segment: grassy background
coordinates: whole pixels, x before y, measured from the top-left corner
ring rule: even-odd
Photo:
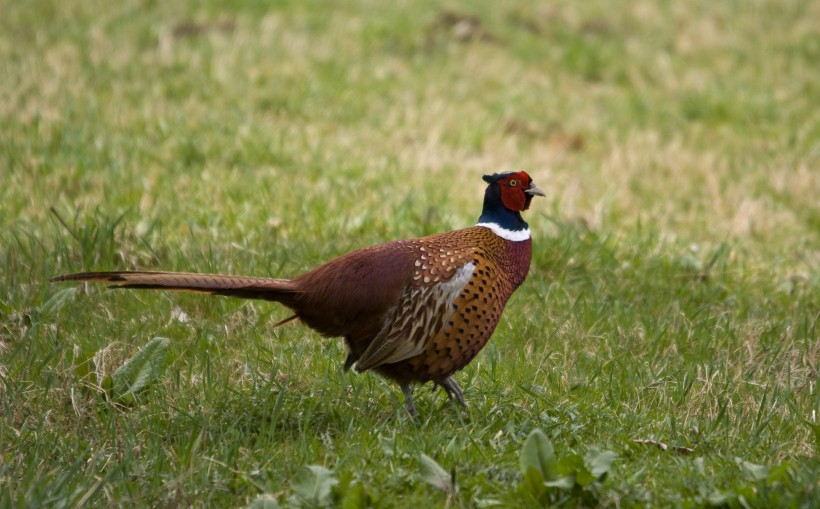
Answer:
[[[0,1],[0,59],[0,506],[155,505],[238,506],[266,492],[285,504],[307,503],[291,496],[304,465],[324,465],[346,486],[358,485],[376,507],[539,505],[519,489],[518,455],[527,433],[539,427],[551,437],[559,456],[605,447],[619,456],[606,479],[563,500],[566,505],[684,505],[730,504],[816,506],[820,495],[817,426],[820,292],[820,69],[820,3],[800,0],[740,2],[569,1],[387,2],[356,0],[331,7],[322,2]],[[489,346],[457,377],[471,406],[462,412],[437,393],[417,389],[418,421],[406,416],[398,389],[374,376],[342,374],[343,347],[298,325],[272,330],[285,311],[274,305],[182,295],[52,286],[48,277],[74,270],[142,268],[289,276],[362,245],[472,225],[480,211],[484,172],[525,169],[548,194],[527,215],[535,239],[531,276],[514,297]],[[118,408],[100,399],[88,366],[108,375],[155,335],[171,338],[168,370],[132,407]],[[420,452],[455,471],[459,492],[448,496],[421,481]],[[694,449],[689,455],[638,444],[639,439]]]

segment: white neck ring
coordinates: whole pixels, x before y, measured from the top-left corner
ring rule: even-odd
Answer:
[[[522,230],[510,230],[502,227],[495,223],[479,223],[475,226],[487,228],[500,237],[506,240],[516,242],[527,240],[531,238],[530,230],[526,228]]]

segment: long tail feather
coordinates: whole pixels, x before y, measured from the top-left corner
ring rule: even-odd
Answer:
[[[151,289],[196,292],[225,296],[276,301],[286,303],[299,291],[291,280],[271,278],[176,272],[120,271],[114,272],[86,272],[62,275],[52,278],[50,282],[101,282],[110,283],[110,288]]]

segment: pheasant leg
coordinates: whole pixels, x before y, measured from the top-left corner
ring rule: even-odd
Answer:
[[[414,417],[418,416],[418,413],[414,405],[413,390],[411,386],[407,384],[402,384],[401,389],[404,395],[407,410],[410,415]]]

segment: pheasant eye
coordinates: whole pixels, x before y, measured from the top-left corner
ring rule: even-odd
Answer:
[[[512,187],[513,187],[517,186],[518,182],[517,180],[510,180],[509,182],[509,186]]]

